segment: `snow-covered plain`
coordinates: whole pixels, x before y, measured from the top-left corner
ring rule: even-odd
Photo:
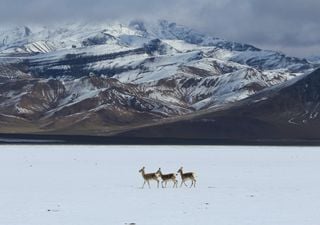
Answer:
[[[208,147],[158,146],[53,146],[10,146],[2,145],[0,151],[0,225],[123,225],[133,223],[140,225],[206,225],[210,224],[223,225],[319,225],[320,219],[320,148],[301,147],[222,147],[216,146]],[[146,172],[155,171],[161,166],[163,172],[176,172],[182,164],[186,171],[196,171],[198,183],[196,188],[174,188],[157,189],[156,184],[152,182],[152,188],[141,189],[143,181],[138,171],[142,166],[146,166]]]

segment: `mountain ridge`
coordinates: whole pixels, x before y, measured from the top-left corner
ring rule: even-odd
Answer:
[[[118,23],[89,25],[81,24],[73,24],[62,27],[35,27],[23,26],[19,28],[12,28],[7,31],[0,30],[0,113],[5,119],[7,126],[0,129],[2,133],[17,132],[20,128],[22,121],[27,132],[46,133],[69,133],[73,134],[93,132],[111,135],[143,125],[183,116],[235,104],[271,88],[302,77],[316,69],[317,65],[306,60],[287,56],[279,52],[263,50],[250,45],[227,41],[196,32],[192,29],[163,20],[153,24],[135,20],[128,25]]]
[[[231,139],[235,140],[243,138],[245,140],[259,140],[262,142],[269,140],[279,141],[283,140],[292,141],[296,140],[315,141],[320,139],[319,131],[320,120],[319,116],[320,110],[320,92],[318,88],[320,84],[320,68],[315,71],[285,84],[270,88],[262,92],[234,104],[228,105],[223,108],[203,111],[197,115],[191,115],[174,120],[138,128],[118,134],[119,137],[156,138],[163,137],[163,134],[170,138],[210,139],[214,140],[225,139]]]

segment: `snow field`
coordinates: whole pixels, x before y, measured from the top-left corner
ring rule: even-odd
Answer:
[[[20,146],[0,146],[0,224],[7,225],[106,225],[135,223],[139,225],[203,225],[207,224],[228,225],[317,225],[320,220],[320,184],[318,172],[320,168],[320,152],[318,148],[248,147],[225,147],[215,146],[209,147],[157,146]],[[143,178],[137,171],[143,166],[147,167],[145,172],[155,172],[160,166],[163,173],[175,172],[183,165],[185,172],[191,171],[197,174],[197,188],[171,188],[171,182],[166,189],[156,188],[156,183],[152,181],[150,190],[147,186],[142,190]]]

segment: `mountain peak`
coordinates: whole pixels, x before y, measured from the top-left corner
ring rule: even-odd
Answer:
[[[134,20],[127,25],[119,23],[74,23],[46,26],[33,26],[5,29],[0,30],[0,114],[26,121],[32,131],[79,130],[90,128],[114,131],[123,129],[124,126],[138,126],[173,117],[179,117],[205,110],[224,107],[255,95],[271,87],[285,83],[314,69],[315,65],[301,59],[289,57],[278,52],[261,50],[251,45],[215,38],[181,25],[164,20],[154,22]],[[12,123],[12,131],[17,124]],[[32,121],[42,121],[36,124]]]

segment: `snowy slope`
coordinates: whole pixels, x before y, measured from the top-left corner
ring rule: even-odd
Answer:
[[[46,26],[33,25],[21,27],[17,27],[0,30],[0,48],[7,53],[9,52],[24,51],[22,50],[38,53],[44,53],[51,50],[71,49],[73,45],[77,47],[98,44],[103,44],[114,41],[115,37],[119,38],[123,35],[132,35],[141,36],[136,32],[118,23],[90,24],[76,23],[74,24],[65,24]],[[30,48],[30,45],[37,45],[35,44],[42,41],[42,49]],[[47,42],[51,46],[49,50],[43,42]]]
[[[2,180],[0,189],[1,209],[0,220],[3,225],[44,225],[70,224],[84,225],[93,224],[97,225],[114,224],[161,225],[165,224],[186,225],[206,225],[212,223],[223,225],[268,225],[272,224],[289,225],[315,225],[320,221],[319,211],[320,185],[314,174],[319,168],[320,153],[317,148],[309,148],[251,147],[204,147],[197,149],[190,147],[153,147],[150,151],[150,146],[142,147],[124,147],[69,146],[35,146],[2,146],[0,154],[0,175]],[[189,171],[197,172],[197,188],[157,189],[154,182],[151,189],[141,189],[143,181],[138,171],[144,165],[147,171],[156,171],[160,166],[164,172],[175,172],[182,165]]]
[[[318,66],[303,59],[287,56],[279,52],[262,50],[250,45],[225,40],[200,33],[190,28],[163,20],[154,23],[135,20],[128,24],[112,23],[76,23],[45,26],[33,25],[17,27],[1,27],[0,35],[0,113],[30,120],[41,120],[37,127],[53,127],[57,129],[62,125],[86,127],[99,124],[110,127],[113,120],[121,124],[136,122],[134,118],[147,117],[147,121],[182,115],[235,102],[251,96],[269,87],[283,83],[301,75],[309,73]]]
[[[320,63],[320,56],[311,56],[313,57],[308,57],[307,60],[312,63],[315,64],[319,65]]]

